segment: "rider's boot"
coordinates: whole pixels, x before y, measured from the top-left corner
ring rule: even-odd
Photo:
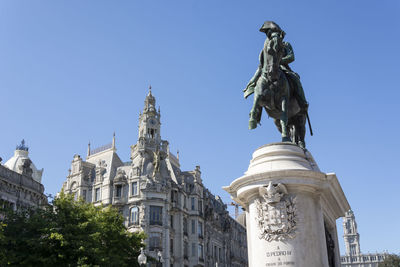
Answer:
[[[256,128],[257,127],[259,110],[257,107],[256,109],[252,110],[249,115],[250,115],[249,124],[249,129],[251,130]]]

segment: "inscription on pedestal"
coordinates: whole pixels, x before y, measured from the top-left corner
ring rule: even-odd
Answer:
[[[270,261],[265,264],[265,266],[293,266],[296,264],[295,263],[292,259],[292,250],[280,250],[279,246],[278,245],[277,250],[271,251],[266,252],[267,261]]]

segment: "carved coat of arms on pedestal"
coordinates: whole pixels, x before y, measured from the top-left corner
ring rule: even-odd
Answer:
[[[259,239],[265,239],[268,241],[278,240],[279,241],[289,238],[294,238],[295,234],[297,221],[296,200],[294,196],[289,196],[286,187],[280,183],[275,185],[271,182],[266,186],[259,187],[259,193],[261,197],[255,201],[256,205],[257,213],[256,219],[258,223],[260,232]]]

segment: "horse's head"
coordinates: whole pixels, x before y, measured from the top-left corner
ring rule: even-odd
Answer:
[[[266,60],[267,68],[267,72],[269,79],[269,80],[273,81],[278,79],[280,70],[279,67],[284,51],[284,46],[283,42],[284,32],[282,31],[272,31],[274,32],[269,32],[267,35],[267,45],[266,49],[267,55]]]

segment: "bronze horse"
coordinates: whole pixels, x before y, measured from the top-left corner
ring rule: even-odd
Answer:
[[[267,21],[259,31],[265,32],[267,37],[260,55],[260,64],[255,74],[246,87],[244,95],[246,98],[254,92],[254,98],[253,107],[250,112],[249,128],[254,129],[260,121],[263,107],[269,116],[275,119],[275,123],[282,136],[282,142],[293,142],[299,145],[300,147],[305,148],[305,143],[304,141],[305,133],[306,113],[301,110],[294,94],[293,86],[295,86],[280,68],[280,63],[285,51],[283,41],[285,34],[274,22]]]

